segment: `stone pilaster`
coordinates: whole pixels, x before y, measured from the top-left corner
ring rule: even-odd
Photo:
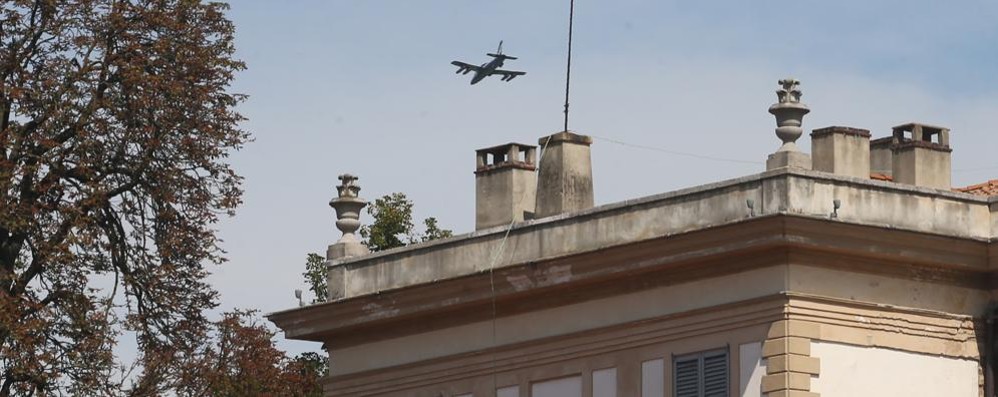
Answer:
[[[819,324],[796,320],[782,320],[772,324],[768,333],[767,339],[763,344],[762,355],[767,361],[767,375],[762,378],[762,393],[767,397],[820,397],[819,394],[811,392],[811,376],[820,374],[820,359],[811,356],[810,350],[811,340],[820,338],[820,329]]]

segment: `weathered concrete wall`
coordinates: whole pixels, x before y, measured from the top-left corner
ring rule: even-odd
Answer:
[[[871,173],[877,173],[884,174],[889,176],[892,175],[893,165],[892,152],[890,147],[892,138],[888,137],[874,140],[870,142],[870,169]]]
[[[497,267],[551,258],[713,227],[743,220],[753,212],[756,216],[777,213],[789,213],[827,219],[833,211],[833,200],[840,199],[837,221],[987,240],[998,233],[998,221],[993,220],[988,199],[966,194],[900,184],[839,176],[821,172],[784,169],[718,183],[598,207],[577,213],[565,214],[514,225],[499,257],[494,256],[502,245],[505,228],[501,226],[447,239],[374,254],[344,261],[344,298],[471,274]],[[750,199],[754,207],[751,211],[746,204]]]
[[[812,152],[812,169],[816,171],[830,172],[835,174],[860,178],[869,178],[870,172],[870,158],[869,132],[865,130],[843,127],[830,127],[816,130],[811,134]]]
[[[861,347],[827,342],[811,342],[811,356],[821,359],[820,376],[811,378],[811,391],[825,397],[886,396],[931,397],[945,396],[952,397],[979,397],[979,384],[978,363],[974,360],[960,359],[919,354],[880,348]]]
[[[491,265],[502,266],[577,253],[725,224],[743,219],[750,215],[745,200],[752,199],[757,207],[768,194],[763,191],[771,188],[769,181],[757,176],[736,183],[714,184],[664,195],[605,206],[580,213],[567,214],[515,225],[511,232],[500,257],[494,257],[505,234],[504,227],[489,229],[443,241],[369,256],[346,264],[345,290],[348,297],[469,274],[489,269]]]
[[[906,146],[893,148],[893,180],[898,183],[909,184],[918,186],[942,189],[951,189],[951,153],[947,150],[928,148],[910,144]]]
[[[574,212],[590,208],[594,206],[592,168],[590,151],[591,137],[563,132],[539,139],[539,143],[543,148],[538,172],[537,189],[536,217],[541,218],[568,212]]]
[[[834,200],[838,199],[840,203],[837,219],[844,222],[880,226],[954,236],[987,239],[992,236],[988,223],[989,217],[986,199],[933,189],[898,189],[906,186],[895,183],[864,180],[860,181],[850,178],[825,178],[792,177],[784,179],[787,184],[783,200],[788,212],[828,218],[833,211]]]
[[[521,222],[525,219],[524,212],[532,213],[534,208],[536,189],[536,172],[532,170],[510,167],[505,167],[482,172],[476,176],[476,229],[480,229],[509,224],[513,221]]]

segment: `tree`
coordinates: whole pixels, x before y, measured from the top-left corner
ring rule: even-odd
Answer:
[[[367,208],[367,212],[372,218],[371,224],[362,226],[360,232],[364,242],[372,252],[380,251],[403,246],[419,242],[423,242],[452,236],[452,231],[439,228],[437,220],[432,217],[424,220],[425,232],[421,234],[416,233],[412,220],[413,216],[413,202],[407,198],[404,193],[396,192],[376,199],[374,203]]]
[[[304,353],[293,359],[276,348],[273,339],[275,333],[258,321],[255,311],[236,310],[223,315],[221,320],[214,323],[211,334],[215,337],[198,352],[184,375],[189,378],[181,382],[178,391],[180,395],[230,397],[274,395],[303,397],[320,396],[322,391],[319,380],[326,372],[325,360],[315,353]]]
[[[127,392],[136,395],[158,394],[177,386],[187,360],[202,342],[210,325],[202,312],[216,305],[216,292],[205,282],[207,264],[224,262],[213,225],[224,214],[231,215],[241,200],[241,180],[225,159],[250,138],[237,124],[243,119],[234,109],[244,96],[228,92],[234,74],[245,66],[234,58],[233,25],[225,16],[227,5],[193,0],[8,0],[0,8],[0,294],[0,396],[48,394],[94,395]],[[126,386],[111,350],[124,329],[135,331],[141,355],[134,375]]]
[[[403,193],[397,192],[376,199],[373,205],[369,206],[367,212],[372,218],[371,224],[362,226],[360,232],[364,242],[371,251],[379,251],[453,236],[452,230],[441,229],[436,218],[432,217],[424,219],[424,231],[421,235],[415,231],[412,221],[413,203]],[[325,258],[315,253],[308,253],[306,259],[306,270],[303,274],[310,289],[316,295],[312,303],[326,302],[327,293]]]
[[[303,274],[310,289],[316,297],[312,303],[325,302],[327,295],[327,291],[326,270],[325,265],[326,261],[324,257],[315,253],[308,253],[306,259],[306,270]]]
[[[439,228],[437,219],[433,217],[424,219],[425,232],[420,238],[422,242],[424,242],[438,239],[450,237],[453,235],[452,231],[448,229],[443,229]]]

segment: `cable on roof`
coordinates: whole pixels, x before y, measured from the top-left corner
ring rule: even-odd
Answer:
[[[661,152],[674,155],[678,155],[707,160],[726,162],[748,164],[764,164],[763,162],[737,159],[726,158],[672,150],[658,147],[640,144],[636,144],[609,138],[588,134],[593,138],[616,144],[623,146]]]
[[[574,12],[574,0],[570,0],[569,25],[568,36],[567,55],[566,78],[564,113],[564,126],[563,131],[569,131],[569,103],[570,83],[571,61],[572,39]]]
[[[494,273],[495,266],[504,251],[509,235],[516,221],[515,216],[507,226],[499,246],[492,253],[488,270],[489,274],[489,280],[491,291],[491,308],[492,312],[491,329],[491,334],[492,344],[491,348],[492,354],[491,362],[492,388],[495,389],[497,385],[496,375],[497,353],[497,299],[495,286]],[[542,160],[547,152],[546,149],[551,139],[549,135],[542,146],[540,157],[538,157],[536,171],[539,175]],[[527,195],[525,191],[519,199],[515,208],[521,208],[522,201],[526,198]]]

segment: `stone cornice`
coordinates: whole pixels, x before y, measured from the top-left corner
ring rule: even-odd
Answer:
[[[350,345],[491,318],[493,280],[497,315],[504,316],[666,285],[788,263],[792,260],[809,265],[980,289],[988,288],[994,275],[995,245],[973,240],[855,225],[788,214],[747,219],[734,224],[561,257],[495,269],[491,277],[488,271],[271,314],[267,316],[284,330],[289,338],[322,341],[331,346]]]

